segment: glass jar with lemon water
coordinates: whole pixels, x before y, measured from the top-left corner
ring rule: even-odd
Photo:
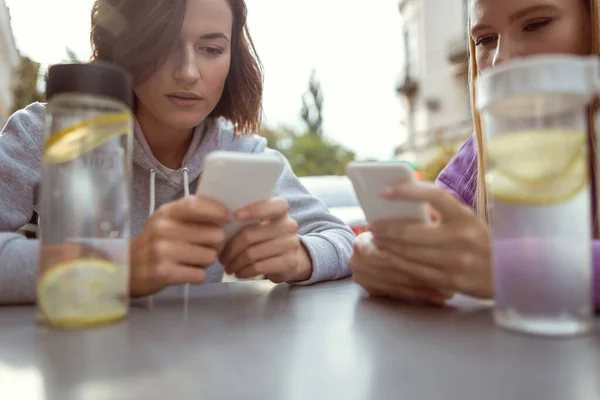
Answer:
[[[559,336],[583,333],[591,329],[593,312],[591,286],[592,257],[591,252],[592,223],[588,144],[588,105],[599,92],[600,67],[596,57],[554,56],[532,57],[509,62],[481,75],[477,83],[477,106],[482,116],[486,157],[486,181],[489,216],[492,229],[494,280],[496,305],[495,320],[502,327],[527,333]]]
[[[40,207],[41,244],[37,299],[40,318],[51,326],[67,328],[103,324],[123,318],[127,314],[129,281],[128,252],[130,229],[130,199],[132,164],[131,158],[133,124],[131,83],[128,74],[119,68],[107,63],[94,62],[89,64],[68,64],[51,66],[48,73],[45,137],[42,155],[42,173]]]

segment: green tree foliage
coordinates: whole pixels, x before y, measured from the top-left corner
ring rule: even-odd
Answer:
[[[329,141],[322,137],[307,132],[307,133],[296,136],[292,146],[284,153],[290,162],[295,172],[299,176],[330,175],[344,175],[345,173],[347,164],[355,159],[355,153],[346,149],[340,145]]]
[[[434,181],[445,167],[451,160],[456,153],[456,149],[451,145],[446,145],[440,147],[438,154],[427,164],[421,167],[422,179],[426,181]]]
[[[82,62],[74,51],[68,47],[66,49],[66,53],[67,57],[65,61],[64,59],[65,62],[74,63],[82,63]]]
[[[314,135],[309,132],[299,133],[288,127],[280,127],[279,129],[265,128],[261,130],[260,134],[266,138],[270,147],[281,152],[289,161],[296,175],[301,176],[328,175],[344,175],[347,164],[355,159],[355,153],[334,142],[330,141],[326,138]]]
[[[301,116],[307,128],[308,134],[321,137],[323,134],[323,102],[324,100],[320,82],[316,77],[316,73],[313,69],[309,82],[309,91],[304,95],[302,100],[303,104],[301,114]]]
[[[38,83],[40,75],[40,64],[25,56],[21,56],[20,63],[16,71],[16,80],[12,87],[13,101],[12,108],[12,112],[15,112],[27,106],[32,103],[39,101],[43,101],[44,97],[43,93],[38,90]]]
[[[306,131],[300,132],[284,125],[278,128],[262,127],[260,134],[266,138],[270,147],[281,152],[289,161],[296,175],[301,176],[328,175],[344,175],[347,164],[355,159],[355,153],[334,142],[327,139],[323,134],[323,95],[320,84],[313,70],[309,83],[309,91],[303,98],[303,104],[301,115],[306,127]]]

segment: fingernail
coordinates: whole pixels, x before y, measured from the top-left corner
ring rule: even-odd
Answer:
[[[445,305],[447,300],[445,297],[441,296],[432,296],[431,298],[430,296],[430,301],[435,304],[440,306],[444,306]]]
[[[395,191],[395,187],[391,186],[389,186],[385,188],[382,193],[384,196],[388,196],[392,195]]]
[[[249,211],[245,210],[241,210],[236,213],[238,220],[245,220],[249,219],[251,215]]]
[[[375,256],[379,259],[383,261],[387,261],[388,259],[387,255],[385,252],[378,248],[375,253]]]

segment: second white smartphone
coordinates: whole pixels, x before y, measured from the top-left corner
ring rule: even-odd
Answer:
[[[425,203],[399,200],[388,200],[382,197],[382,193],[388,186],[409,183],[418,184],[413,171],[409,166],[402,162],[351,162],[347,168],[347,174],[351,181],[360,204],[369,224],[381,220],[411,220],[429,223],[430,219]]]
[[[197,190],[197,194],[217,201],[224,205],[232,213],[247,205],[270,199],[283,168],[283,161],[275,154],[254,154],[224,151],[215,151],[206,157],[204,167]],[[235,220],[224,226],[227,241],[233,237],[241,228],[248,224]]]

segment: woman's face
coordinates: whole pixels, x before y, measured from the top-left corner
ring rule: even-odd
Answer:
[[[176,129],[190,129],[200,124],[213,110],[221,98],[230,67],[233,15],[227,0],[187,0],[186,10],[179,39],[164,63],[149,79],[135,87],[134,91],[138,101],[138,118]]]
[[[536,54],[557,53],[567,53],[581,55],[589,54],[591,50],[590,16],[584,0],[471,0],[470,20],[471,24],[470,33],[476,47],[475,54],[478,70],[494,67],[507,60]]]

